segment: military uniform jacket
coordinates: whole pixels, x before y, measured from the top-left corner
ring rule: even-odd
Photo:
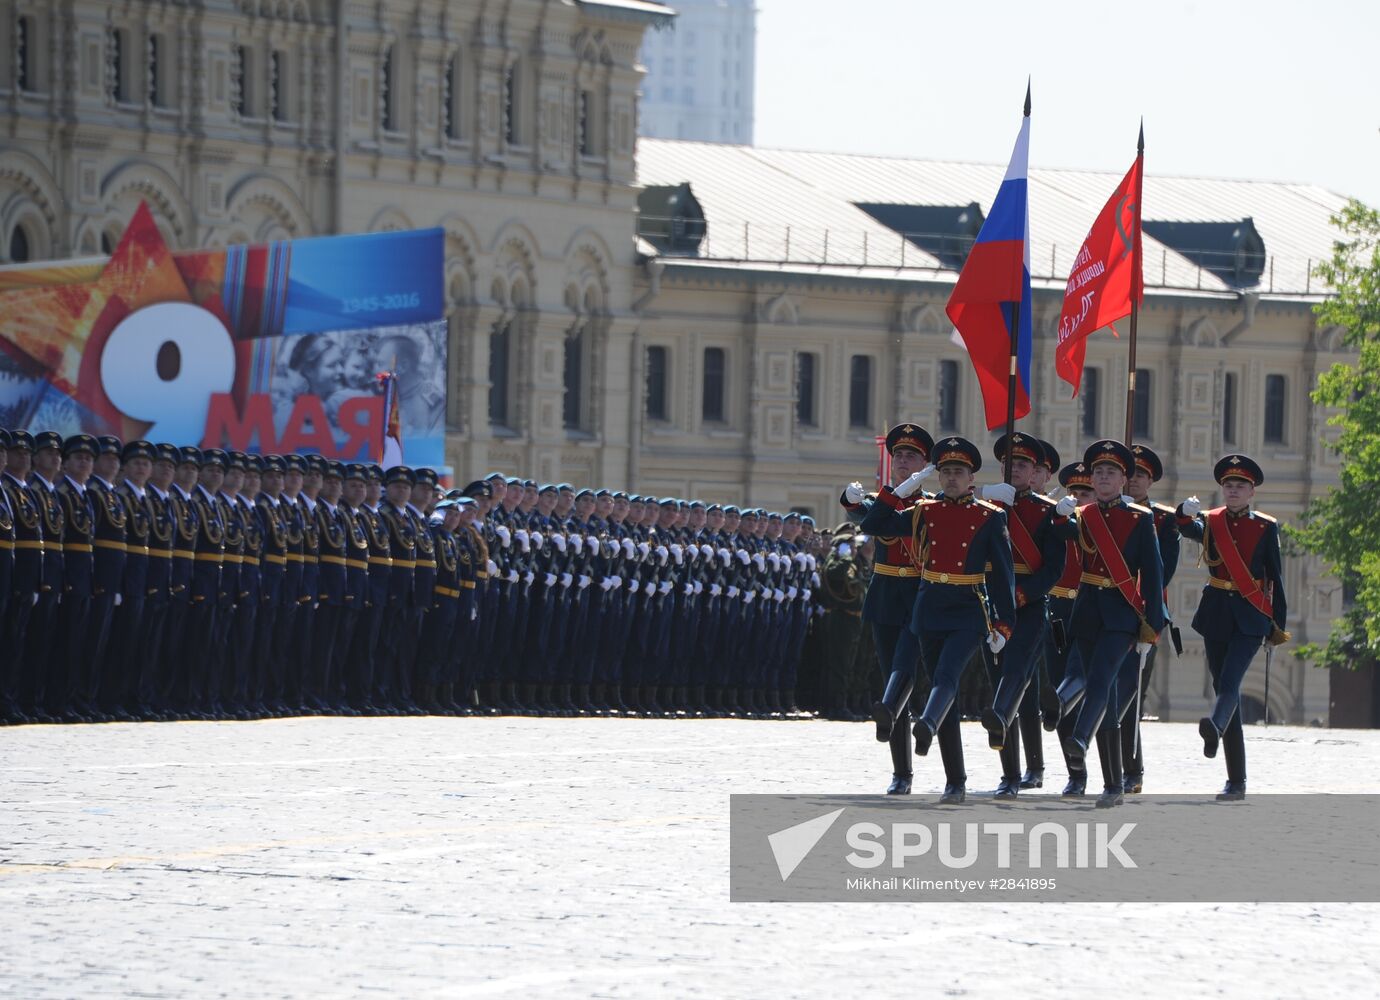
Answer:
[[[297,501],[301,520],[303,535],[302,579],[300,586],[300,603],[311,604],[319,600],[319,575],[320,533],[316,510],[320,505],[318,501],[308,499],[304,494],[298,494]]]
[[[88,502],[93,514],[93,577],[92,592],[94,596],[111,595],[122,593],[127,557],[127,535],[128,513],[114,487],[93,474],[86,484]]]
[[[410,519],[413,525],[415,541],[414,594],[414,607],[428,608],[432,606],[437,566],[434,540],[428,528],[425,515],[409,504],[402,513]]]
[[[314,515],[319,542],[318,559],[317,598],[321,604],[331,606],[345,606],[348,591],[347,582],[347,557],[348,539],[346,526],[342,521],[339,508],[332,508],[326,501],[318,500],[315,506]]]
[[[173,483],[168,494],[169,505],[174,525],[171,579],[169,591],[172,596],[184,600],[189,599],[192,585],[200,520],[189,496],[184,495],[179,486]]]
[[[63,507],[55,488],[51,488],[36,473],[30,476],[29,488],[40,513],[40,524],[43,542],[42,555],[42,589],[59,595],[63,592],[65,564],[63,547],[66,523]]]
[[[381,516],[380,509],[369,508],[366,503],[355,511],[355,519],[366,539],[368,570],[368,605],[382,607],[387,602],[392,582],[392,545],[389,528]]]
[[[432,539],[437,565],[431,606],[436,607],[448,602],[457,602],[460,598],[460,579],[458,573],[458,543],[454,535],[440,524],[428,524],[428,531]]]
[[[260,600],[277,607],[282,602],[289,544],[287,536],[288,526],[286,514],[281,504],[268,494],[261,492],[257,497],[254,504],[262,536],[262,552],[260,558]]]
[[[44,539],[41,514],[38,501],[28,485],[5,471],[0,474],[0,488],[4,492],[13,533],[13,570],[9,592],[17,599],[39,593],[45,586],[44,575]]]
[[[7,491],[0,486],[0,612],[4,609],[7,602],[13,592],[13,579],[15,544],[15,526]]]
[[[1240,514],[1232,514],[1222,506],[1190,518],[1183,515],[1181,507],[1175,516],[1182,536],[1201,542],[1203,560],[1209,567],[1210,579],[1204,590],[1191,626],[1208,639],[1225,640],[1235,634],[1247,636],[1269,636],[1275,627],[1285,629],[1287,603],[1282,568],[1278,524],[1273,517],[1248,508]],[[1208,517],[1224,517],[1227,528],[1251,576],[1270,599],[1273,615],[1270,619],[1244,598],[1233,581],[1209,526]]]
[[[213,499],[223,527],[224,545],[219,595],[222,603],[233,603],[243,598],[245,590],[241,580],[244,570],[245,539],[243,522],[233,501],[222,493],[218,493]]]
[[[1144,602],[1146,623],[1157,634],[1166,624],[1160,556],[1151,511],[1147,508],[1117,500],[1106,503],[1094,501],[1077,509],[1082,568],[1081,583],[1070,618],[1069,635],[1076,637],[1091,637],[1103,631],[1140,633],[1140,617],[1116,586],[1111,571],[1095,546],[1086,521],[1096,516],[1106,523]]]
[[[286,560],[281,599],[283,606],[294,606],[312,600],[312,594],[303,592],[305,529],[301,508],[295,499],[284,494],[279,497],[279,506],[284,520],[286,544]]]
[[[89,597],[93,594],[94,571],[94,514],[88,493],[65,476],[57,486],[56,493],[61,505],[64,521],[62,536],[63,568],[63,595],[73,597]]]
[[[1062,577],[1067,557],[1067,543],[1077,538],[1077,522],[1071,517],[1060,517],[1055,514],[1055,501],[1029,490],[1018,492],[1013,509],[1008,512],[1008,532],[1024,529],[1040,562],[1033,566],[1027,563],[1016,542],[1011,543],[1016,582],[1017,606],[1022,607],[1029,603],[1044,603],[1049,591]],[[1016,526],[1012,524],[1012,519],[1020,521]]]
[[[239,579],[239,599],[254,605],[262,599],[262,572],[265,541],[263,526],[258,509],[242,494],[230,499],[231,506],[238,520],[243,541],[242,546]]]
[[[144,498],[149,515],[148,558],[146,569],[145,593],[148,598],[161,602],[167,600],[172,580],[174,538],[176,533],[170,499],[150,485],[145,487]]]
[[[370,542],[366,534],[366,525],[363,513],[352,508],[343,501],[338,508],[338,515],[345,533],[346,575],[345,605],[355,609],[364,609],[370,602]],[[383,539],[384,552],[387,544],[385,535]],[[379,575],[387,577],[386,571],[381,570]]]
[[[414,581],[417,552],[417,532],[413,521],[406,511],[399,510],[386,500],[379,504],[379,513],[388,533],[390,549],[391,567],[387,597],[388,602],[398,607],[412,607],[414,597]],[[430,595],[426,606],[430,606]]]
[[[914,612],[922,582],[919,569],[912,558],[909,538],[889,535],[875,539],[873,572],[863,604],[862,616],[865,621],[888,626],[903,627],[908,625]],[[868,494],[860,504],[849,504],[842,495],[840,501],[850,522],[861,525],[876,501],[876,494]],[[924,493],[907,498],[896,498],[898,511],[910,510],[917,500],[927,499]]]
[[[997,506],[974,498],[970,493],[956,499],[943,496],[923,500],[910,507],[887,486],[862,522],[863,530],[873,535],[906,538],[921,562],[921,575],[926,584],[918,594],[911,625],[913,632],[971,630],[987,633],[989,627],[1009,637],[1016,618],[1013,569],[1005,512]],[[984,590],[990,603],[984,615]]]
[[[1179,560],[1181,533],[1176,511],[1167,505],[1151,501],[1145,505],[1152,511],[1156,535],[1161,557],[1163,584],[1167,589],[1175,574]]]
[[[153,518],[147,487],[141,496],[127,480],[114,490],[115,501],[120,504],[124,513],[125,525],[125,556],[122,580],[119,589],[125,600],[148,597],[148,590],[151,530]]]
[[[221,571],[225,549],[225,525],[219,506],[203,487],[198,486],[192,497],[192,506],[198,520],[195,548],[195,557],[191,588],[191,598],[194,603],[219,600],[221,593]]]

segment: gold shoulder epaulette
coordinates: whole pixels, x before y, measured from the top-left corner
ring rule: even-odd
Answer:
[[[983,510],[987,514],[995,512],[999,512],[1003,509],[995,504],[979,498],[975,498],[974,501],[975,506]]]

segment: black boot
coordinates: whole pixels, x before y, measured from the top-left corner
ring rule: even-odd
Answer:
[[[1065,797],[1082,797],[1086,792],[1087,774],[1086,770],[1070,767],[1068,780],[1061,794]]]
[[[897,719],[907,711],[907,706],[914,684],[914,671],[895,670],[889,675],[881,699],[871,705],[871,715],[876,725],[876,738],[878,742],[888,742]]]
[[[891,758],[893,763],[893,779],[887,790],[887,795],[898,795],[909,794],[911,790],[913,771],[911,756],[910,738],[907,723],[909,722],[908,711],[903,707],[903,714],[892,730],[889,741]]]
[[[804,714],[797,703],[796,698],[796,694],[794,689],[787,689],[783,695],[783,702],[784,712],[787,718],[799,718]]]
[[[1012,726],[1006,730],[1007,742],[998,754],[1002,765],[1002,778],[995,797],[999,799],[1015,798],[1021,785],[1020,770],[1021,759],[1020,746],[1020,732],[1018,727]]]
[[[1199,723],[1199,733],[1203,741],[1203,750],[1204,756],[1210,759],[1216,757],[1221,736],[1212,719],[1208,717],[1202,717]]]
[[[1216,795],[1216,800],[1221,801],[1238,801],[1244,799],[1246,794],[1246,783],[1244,779],[1238,780],[1228,779],[1222,792]]]
[[[1096,808],[1108,808],[1122,804],[1124,800],[1124,791],[1122,785],[1121,752],[1120,736],[1118,730],[1099,730],[1095,737],[1104,778],[1104,790],[1095,802]]]
[[[1038,788],[1042,787],[1043,771],[1043,748],[1042,731],[1038,716],[1022,711],[1018,716],[1020,739],[1024,747],[1027,767],[1019,785],[1023,789]]]
[[[923,716],[914,723],[913,732],[915,740],[915,754],[919,756],[927,756],[935,734],[935,732]]]
[[[994,798],[1000,800],[1011,800],[1017,798],[1020,785],[1019,781],[1003,776],[1000,780],[999,784],[994,794]]]
[[[1222,748],[1227,770],[1228,779],[1223,792],[1218,795],[1218,800],[1233,801],[1245,798],[1246,786],[1246,761],[1244,737],[1238,712],[1228,726],[1222,737]]]
[[[964,802],[966,798],[966,785],[955,783],[950,783],[945,786],[944,791],[939,800],[939,804],[960,804]]]
[[[982,723],[988,734],[989,748],[1001,751],[1008,741],[1007,731],[1012,725],[1016,717],[1026,686],[1021,683],[1012,683],[1009,678],[1004,677],[998,681],[991,706],[983,709],[981,717]]]
[[[1139,721],[1132,717],[1132,713],[1128,713],[1124,719],[1120,728],[1122,759],[1124,764],[1123,789],[1128,794],[1139,794],[1143,787],[1143,755],[1140,751]]]

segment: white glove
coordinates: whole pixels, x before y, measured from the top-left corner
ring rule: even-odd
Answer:
[[[514,533],[514,537],[520,541],[518,542],[526,543],[529,539],[529,534],[526,529],[519,528]]]
[[[756,596],[755,591],[749,589],[743,592],[743,599],[745,604],[751,604]]]
[[[806,564],[806,556],[804,553],[796,552],[792,558],[793,563],[794,562],[798,569],[804,569]]]
[[[486,571],[491,578],[496,575],[498,571],[497,565],[492,559],[486,561]]]
[[[513,583],[517,583],[519,579],[519,574],[515,568],[508,571],[507,578],[508,582]]]
[[[1196,516],[1201,510],[1201,502],[1197,496],[1192,496],[1183,501],[1182,506],[1183,512],[1185,516],[1192,517]]]
[[[821,585],[821,580],[817,572],[812,572],[810,577],[811,581],[812,587],[817,587]]]
[[[673,584],[669,581],[662,581],[658,589],[660,594],[664,596],[670,593]]]
[[[992,653],[999,654],[1006,644],[1007,640],[1000,632],[994,631],[987,636],[987,643]]]
[[[530,533],[530,540],[533,547],[538,550],[542,548],[544,541],[543,535],[539,532],[534,531]]]
[[[731,598],[737,597],[739,594],[738,588],[734,585],[730,585],[727,589],[727,596]]]
[[[494,529],[495,533],[499,538],[502,544],[505,548],[510,546],[512,536],[510,531],[505,525],[496,525]]]
[[[683,561],[683,549],[681,545],[674,543],[669,547],[671,553],[674,558],[677,565],[682,565]]]
[[[1136,643],[1135,649],[1138,656],[1142,657],[1146,656],[1152,647],[1154,643],[1141,641]]]
[[[851,555],[852,550],[850,544],[846,542],[838,544],[837,551],[840,556],[847,557]]]
[[[771,564],[773,571],[779,571],[781,567],[781,557],[775,552],[770,552],[767,557]]]
[[[1069,495],[1060,499],[1055,506],[1055,514],[1061,517],[1067,517],[1073,513],[1076,508],[1076,500],[1073,496]]]
[[[694,593],[694,585],[688,581],[687,583],[683,585],[683,591],[684,596],[692,596]]]
[[[732,554],[729,549],[723,548],[717,549],[717,554],[725,567],[729,566],[731,564]]]
[[[813,572],[817,567],[817,562],[816,557],[812,554],[807,554],[806,557],[808,568]]]
[[[634,576],[629,582],[628,588],[630,593],[635,594],[639,592],[640,588],[640,580]]]
[[[976,497],[990,502],[999,503],[1009,507],[1014,504],[1016,493],[1014,486],[1003,482],[976,488],[974,492]]]
[[[934,465],[926,465],[925,467],[913,474],[893,490],[896,495],[903,498],[909,497],[920,489],[922,483],[934,473],[935,469]]]
[[[792,586],[786,591],[786,598],[789,600],[794,600],[798,595],[798,591],[796,587]]]
[[[701,581],[695,580],[693,583],[693,591],[694,595],[700,595],[704,589]]]
[[[632,558],[636,549],[636,546],[632,539],[626,537],[621,540],[621,547],[624,554],[625,558]]]
[[[611,576],[610,579],[612,589],[619,589],[622,585],[623,582],[620,576]]]
[[[567,550],[567,540],[564,534],[556,533],[551,536],[553,543],[561,553],[565,553]]]
[[[811,598],[811,590],[805,588],[801,593],[802,600],[808,604]]]
[[[644,541],[639,541],[636,546],[641,558],[645,559],[648,555],[650,551],[650,546],[648,542]]]
[[[750,554],[745,550],[739,548],[736,552],[736,555],[742,565],[747,566],[750,561]]]
[[[40,596],[36,592],[32,598],[32,605],[36,605]]]
[[[669,550],[663,545],[658,545],[656,548],[656,554],[659,560],[660,565],[665,566],[669,556]]]
[[[712,558],[714,551],[710,545],[706,544],[701,544],[699,547],[699,551],[702,557],[707,558]]]
[[[772,589],[772,597],[777,603],[781,603],[785,598],[784,592],[779,589]]]
[[[1134,498],[1127,494],[1121,494],[1120,498],[1123,503],[1127,504],[1131,504],[1135,502]]]
[[[711,597],[716,597],[722,595],[722,587],[717,583],[711,583],[710,588],[710,593]]]
[[[561,574],[559,581],[560,585],[564,588],[568,588],[573,582],[573,575],[569,572],[565,572]]]
[[[554,574],[548,572],[544,576],[544,586],[549,588],[555,585],[557,578]]]
[[[766,561],[764,556],[761,552],[757,552],[752,555],[752,561],[759,571],[765,571],[765,565]]]
[[[600,583],[600,590],[607,592],[612,588],[612,577],[604,577]]]
[[[858,505],[865,497],[865,492],[860,482],[855,481],[850,483],[845,487],[844,494],[845,500],[851,505]]]
[[[477,620],[477,608],[472,606],[470,610],[470,620],[473,621]]]
[[[530,586],[534,582],[535,574],[533,571],[529,570],[525,574],[523,578],[524,583]]]
[[[578,581],[578,589],[582,590],[588,587],[591,582],[591,577],[585,574],[581,574]]]

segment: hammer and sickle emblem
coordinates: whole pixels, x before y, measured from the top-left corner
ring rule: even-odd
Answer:
[[[1117,233],[1123,244],[1122,260],[1131,253],[1133,241],[1132,236],[1126,230],[1123,223],[1124,211],[1128,209],[1134,211],[1136,204],[1129,202],[1130,194],[1123,194],[1117,205],[1116,214],[1116,225]]]

